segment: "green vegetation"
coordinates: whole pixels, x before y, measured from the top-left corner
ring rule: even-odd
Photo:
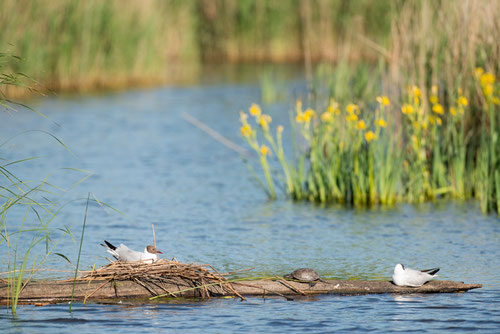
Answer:
[[[94,90],[104,87],[157,84],[182,71],[184,76],[189,64],[202,62],[295,61],[335,60],[345,53],[344,44],[355,42],[356,34],[366,35],[371,40],[383,42],[389,33],[391,1],[299,0],[282,1],[262,0],[197,0],[193,1],[165,0],[140,1],[128,0],[82,0],[26,1],[7,0],[0,3],[0,48],[22,56],[25,61],[8,64],[13,72],[28,73],[45,87],[55,90]],[[356,43],[357,47],[351,49],[348,56],[353,59],[373,57],[373,53],[361,43]],[[12,86],[9,94],[16,93]]]
[[[64,191],[49,182],[48,176],[41,181],[25,181],[16,176],[12,171],[17,165],[26,163],[39,157],[30,157],[14,161],[7,160],[1,152],[10,139],[4,140],[0,144],[0,249],[8,265],[8,274],[7,281],[11,291],[11,309],[14,316],[17,310],[18,297],[22,290],[51,255],[56,255],[69,262],[68,258],[63,254],[55,252],[57,244],[67,235],[71,236],[70,227],[55,229],[49,227],[65,204],[59,201]],[[19,73],[4,74],[4,67],[7,62],[19,61],[19,59],[8,54],[0,53],[0,88],[7,86],[24,86],[29,88],[30,79]],[[5,95],[0,95],[0,107],[2,111],[14,113],[21,109],[29,108],[6,99]],[[33,255],[33,251],[40,245],[44,244],[44,253],[40,255]],[[88,172],[77,170],[86,174],[84,178],[75,183],[75,186],[90,176]],[[67,149],[65,145],[55,137],[49,134],[48,135]]]
[[[376,67],[342,61],[336,67],[320,66],[312,82],[312,90],[305,109],[298,100],[292,119],[292,137],[294,151],[291,157],[285,157],[282,141],[283,126],[278,126],[274,136],[270,126],[271,118],[263,113],[258,105],[252,105],[249,111],[256,121],[254,126],[245,113],[241,115],[242,135],[260,156],[270,198],[275,198],[275,184],[282,184],[288,195],[295,199],[307,199],[314,202],[351,204],[355,206],[389,205],[400,202],[418,203],[444,197],[460,199],[478,198],[483,212],[494,210],[500,214],[500,167],[498,137],[500,133],[500,88],[496,79],[500,70],[497,61],[500,57],[498,45],[500,30],[497,23],[500,6],[498,2],[408,1],[401,4],[391,23],[392,34],[387,47],[373,46],[382,54]],[[268,159],[275,156],[276,164]]]
[[[400,202],[419,203],[445,196],[462,200],[474,197],[480,200],[482,211],[496,210],[500,213],[500,166],[499,162],[500,146],[495,144],[500,133],[500,90],[493,74],[477,68],[476,77],[484,102],[479,112],[484,113],[480,127],[481,133],[476,143],[471,137],[474,130],[465,121],[471,119],[472,107],[462,91],[450,92],[446,106],[440,103],[445,99],[436,86],[431,87],[429,101],[431,106],[425,107],[422,90],[416,86],[408,87],[400,107],[393,108],[388,96],[378,96],[376,106],[362,108],[352,103],[342,106],[333,99],[319,116],[313,108],[302,109],[302,102],[298,99],[291,131],[301,133],[292,146],[295,148],[292,160],[286,157],[282,142],[284,127],[279,125],[274,136],[270,129],[271,117],[263,113],[259,105],[253,104],[249,110],[255,124],[248,120],[248,114],[241,113],[241,134],[258,154],[264,173],[270,198],[276,198],[275,183],[282,183],[288,195],[297,200],[306,199],[313,202],[351,204],[355,206],[391,205]],[[271,155],[275,156],[281,171],[271,169],[272,165],[268,160]]]

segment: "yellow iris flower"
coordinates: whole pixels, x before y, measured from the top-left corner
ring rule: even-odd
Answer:
[[[252,130],[251,126],[247,123],[242,126],[240,130],[242,135],[243,136],[247,138],[251,135],[252,131]]]
[[[376,140],[376,136],[374,132],[370,130],[371,131],[367,131],[364,135],[365,139],[369,144],[372,140]]]
[[[406,104],[404,104],[401,109],[402,113],[405,114],[412,114],[414,113],[414,109],[412,105]]]
[[[253,103],[249,109],[249,113],[252,115],[257,117],[261,115],[261,109],[259,105],[254,103]]]
[[[364,120],[361,120],[357,123],[356,128],[356,129],[360,130],[364,130],[366,128],[366,124]]]
[[[387,124],[384,119],[380,118],[382,119],[378,119],[376,123],[379,127],[386,127],[387,125]]]
[[[444,114],[444,110],[441,104],[438,103],[438,104],[433,105],[432,110],[434,112],[437,114],[441,115]]]
[[[303,115],[304,122],[308,123],[312,120],[311,119],[316,117],[316,114],[314,110],[309,108],[309,109],[306,110]]]
[[[325,112],[321,114],[321,121],[325,123],[329,123],[333,122],[333,117],[332,113],[328,112]]]
[[[390,105],[390,101],[388,97],[386,96],[378,96],[376,99],[379,104],[386,106]]]
[[[458,104],[463,106],[467,106],[468,105],[468,101],[466,97],[462,96],[460,96],[457,101]]]
[[[354,122],[358,120],[358,116],[354,113],[350,114],[346,116],[346,121],[352,121]]]
[[[265,145],[262,145],[260,149],[260,153],[264,156],[272,154],[271,153],[270,149]]]
[[[351,104],[353,103],[346,105],[346,109],[349,114],[353,114],[355,112],[359,113],[359,107],[355,104]]]

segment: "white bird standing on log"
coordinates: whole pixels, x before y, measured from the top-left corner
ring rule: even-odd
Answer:
[[[159,258],[157,254],[164,254],[157,250],[155,246],[149,245],[145,248],[144,252],[140,252],[129,249],[126,245],[121,244],[117,247],[108,242],[109,241],[104,240],[105,245],[101,243],[101,246],[105,247],[110,254],[116,259],[123,262],[134,262],[141,261],[145,262],[150,263],[156,262]]]
[[[396,264],[392,278],[395,285],[402,286],[419,287],[427,282],[437,276],[436,274],[441,268],[436,268],[424,270],[416,270],[408,268],[405,268],[403,264]]]

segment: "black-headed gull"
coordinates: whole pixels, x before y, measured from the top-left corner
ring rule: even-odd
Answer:
[[[408,268],[405,268],[403,264],[397,264],[394,269],[394,272],[392,277],[393,283],[399,286],[406,286],[417,287],[421,286],[438,275],[435,274],[441,269],[440,268],[436,268],[424,270],[416,270]]]
[[[155,246],[149,245],[145,248],[144,252],[140,252],[129,249],[126,245],[121,244],[117,247],[108,242],[109,241],[104,240],[105,244],[100,244],[106,248],[109,253],[116,259],[123,262],[135,262],[140,261],[152,263],[158,260],[158,253],[162,255],[162,252],[158,251]]]

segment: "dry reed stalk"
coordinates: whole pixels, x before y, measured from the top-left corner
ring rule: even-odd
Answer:
[[[250,287],[253,288],[257,288],[263,290],[264,293],[269,293],[277,295],[286,299],[287,300],[292,300],[294,299],[290,297],[282,294],[276,291],[272,291],[262,287],[263,286],[257,286],[240,282],[236,282],[232,284]]]
[[[91,297],[93,295],[99,290],[107,284],[111,282],[111,278],[110,280],[108,280],[103,283],[97,288],[88,295],[85,295],[84,302],[85,305],[87,299]],[[89,285],[90,283],[92,281],[89,281]]]
[[[279,282],[287,287],[293,291],[297,293],[299,293],[305,296],[306,294],[306,293],[290,284],[284,280],[282,279],[278,280],[278,282]]]
[[[155,233],[154,224],[152,224],[153,239],[154,243],[154,247],[156,248],[156,242]]]
[[[242,300],[247,300],[235,290],[229,282],[228,287],[229,289]],[[216,269],[209,265],[208,266],[220,277],[225,277],[220,273],[216,270]],[[222,280],[221,283],[222,285]]]
[[[428,0],[422,1],[406,1],[396,11],[392,24],[392,30],[389,51],[390,58],[389,65],[390,76],[389,80],[391,87],[404,87],[408,84],[416,84],[422,87],[427,87],[431,84],[438,84],[438,79],[446,88],[454,88],[461,87],[464,91],[464,95],[469,96],[469,87],[463,83],[468,78],[474,78],[474,68],[481,65],[488,71],[492,71],[500,67],[500,50],[497,45],[500,38],[500,27],[497,14],[500,10],[500,2],[492,0],[443,1],[439,2]]]

